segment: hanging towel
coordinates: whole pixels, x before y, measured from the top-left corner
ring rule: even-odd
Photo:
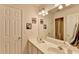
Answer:
[[[77,32],[75,38],[75,39],[71,44],[75,46],[77,46],[79,42],[79,23],[78,25]]]

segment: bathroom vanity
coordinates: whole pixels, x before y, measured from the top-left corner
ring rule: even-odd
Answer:
[[[56,41],[53,37],[52,39],[54,39],[51,41],[53,42],[45,41],[47,40],[43,40],[43,42],[38,42],[38,40],[36,39],[29,39],[27,44],[28,48],[27,46],[28,49],[27,50],[28,54],[74,54],[75,52],[75,54],[79,53],[79,49],[77,49],[77,48],[72,46],[66,42],[61,41],[57,40]],[[54,42],[56,43],[51,43]],[[49,37],[49,39],[50,39],[50,38]],[[60,44],[59,45],[59,43],[60,43]]]
[[[30,54],[43,54],[43,53],[37,46],[36,48],[36,44],[35,46],[32,41],[28,40],[27,47],[27,53]]]

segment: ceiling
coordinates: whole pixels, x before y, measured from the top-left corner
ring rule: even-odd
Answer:
[[[45,8],[47,11],[54,8],[54,4],[5,4],[5,6],[13,7],[17,8],[21,8],[32,7],[37,8],[39,10],[43,8]]]
[[[20,8],[31,7],[40,8],[38,7],[43,6],[43,4],[4,4],[4,5],[12,7]]]
[[[56,4],[5,4],[3,5],[16,8],[20,8],[33,7],[39,9],[37,10],[42,10],[40,9],[45,8],[45,10],[50,11],[52,11],[52,13],[57,11],[58,10],[57,6],[54,5]]]

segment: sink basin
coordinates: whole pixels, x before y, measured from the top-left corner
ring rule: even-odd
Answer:
[[[64,54],[65,53],[63,49],[64,48],[58,47],[51,47],[47,49],[49,51],[47,52],[59,54]]]
[[[41,39],[36,40],[39,42],[37,43],[44,43],[46,42]]]

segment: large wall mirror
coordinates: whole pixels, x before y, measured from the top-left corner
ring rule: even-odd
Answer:
[[[76,41],[76,39],[75,38],[78,31],[79,30],[78,26],[79,22],[78,24],[78,18],[79,18],[78,14],[72,14],[70,15],[65,16],[65,18],[63,17],[55,18],[55,39],[56,39],[60,40],[65,41],[71,44],[71,43],[75,44],[76,43],[72,43]]]
[[[47,17],[41,18],[39,20],[38,26],[38,30],[39,36],[38,34],[39,38],[47,40],[51,42],[53,42],[49,39],[46,39],[46,37],[48,37],[52,38],[53,41],[53,39],[62,41],[67,42],[70,44],[73,42],[76,42],[75,41],[76,34],[79,29],[78,28],[79,20],[78,22],[79,16],[79,14],[77,13],[73,14],[69,14],[62,17],[54,18],[55,19],[50,18],[49,20],[49,17],[45,16]],[[55,32],[54,30],[55,28]],[[54,36],[53,34],[54,32]],[[74,44],[76,43],[72,43]]]

